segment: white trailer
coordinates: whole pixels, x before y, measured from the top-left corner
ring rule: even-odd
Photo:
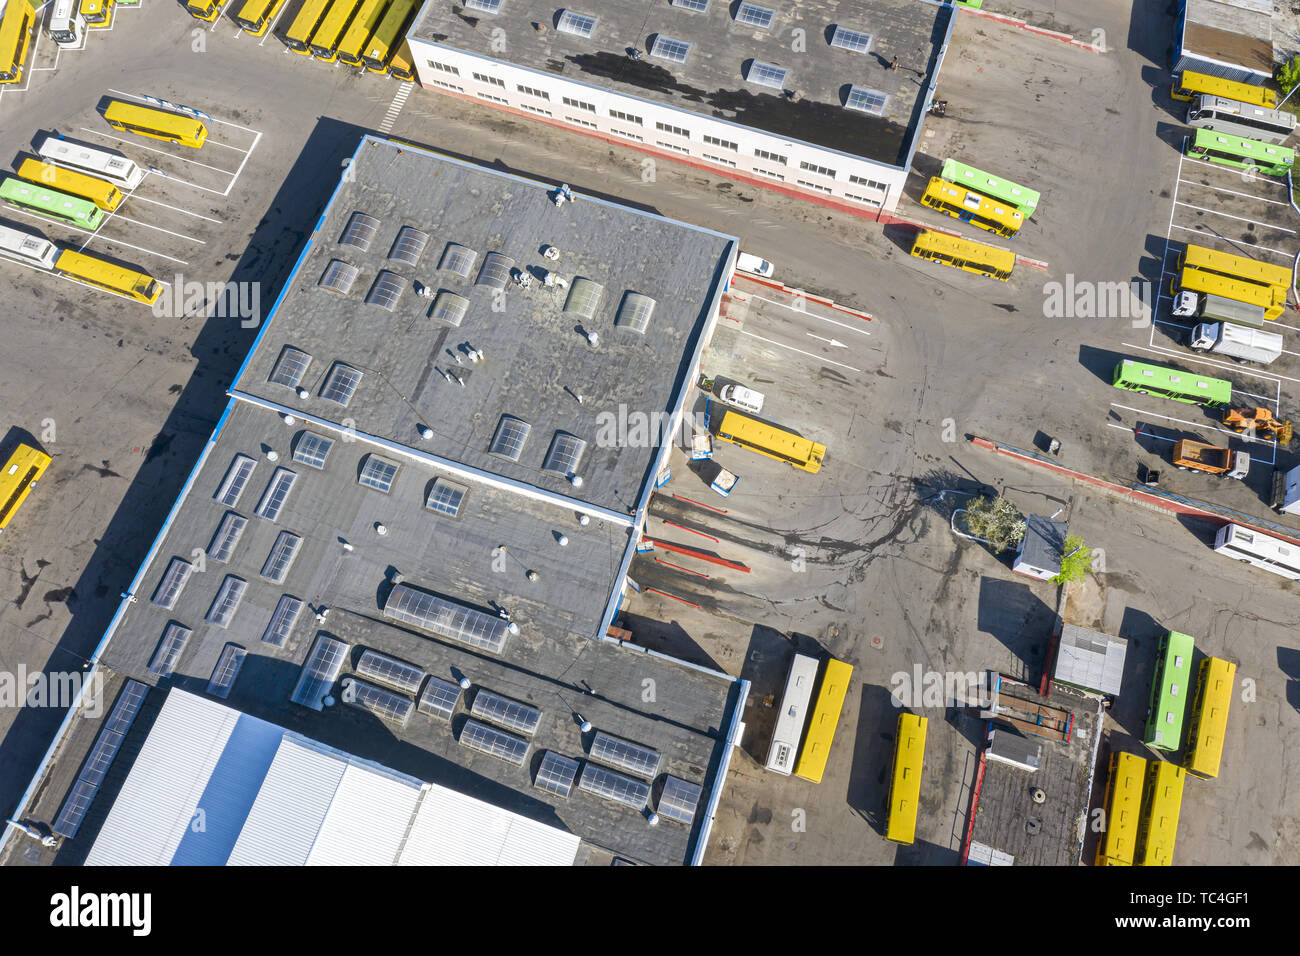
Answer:
[[[1278,469],[1274,471],[1271,501],[1271,507],[1279,513],[1292,514],[1300,514],[1300,465],[1287,470]]]
[[[1269,364],[1282,355],[1284,339],[1280,333],[1242,327],[1221,322],[1196,324],[1190,333],[1189,347],[1198,351],[1205,351],[1263,364]]]

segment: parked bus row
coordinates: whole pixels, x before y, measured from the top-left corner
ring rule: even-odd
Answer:
[[[0,224],[0,257],[64,276],[75,281],[147,304],[155,302],[161,293],[161,284],[149,275],[92,255],[69,249],[62,249],[43,235]]]
[[[1098,842],[1094,863],[1098,866],[1169,866],[1172,862],[1186,773],[1182,767],[1163,761],[1149,761],[1132,754],[1116,751],[1109,760],[1105,804],[1104,829]]]
[[[1264,88],[1189,71],[1174,77],[1171,93],[1173,98],[1189,102],[1186,120],[1195,132],[1187,140],[1186,155],[1213,163],[1243,169],[1253,169],[1266,175],[1283,177],[1293,168],[1295,151],[1282,145],[1294,132],[1296,124],[1294,114],[1277,109],[1276,95]]]

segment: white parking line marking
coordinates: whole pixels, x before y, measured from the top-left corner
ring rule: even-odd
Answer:
[[[257,134],[257,130],[228,121],[223,120],[210,116],[208,118],[211,122],[243,130],[247,132]],[[136,94],[109,88],[108,92],[138,100],[144,100],[144,97]],[[283,16],[283,8],[280,15]]]
[[[1176,418],[1159,413],[1152,412],[1112,402],[1112,407],[1125,409],[1146,418],[1158,418],[1182,424],[1197,429],[1207,429],[1235,437],[1241,437],[1235,432],[1224,429],[1210,422],[1199,423]],[[1131,433],[1134,429],[1130,427],[1125,429]]]
[[[218,224],[222,224],[224,221],[219,219],[192,212],[181,207],[177,207],[170,204],[138,195],[133,192],[130,197],[136,200],[163,207],[174,211],[210,222]]]
[[[1295,235],[1295,231],[1273,224],[1238,216],[1231,215],[1226,213],[1184,202],[1179,202],[1178,205],[1197,210],[1202,212],[1220,216],[1238,221],[1273,229]]]
[[[1187,184],[1205,188],[1267,203],[1286,206],[1288,203],[1284,201],[1268,199],[1263,197],[1228,189],[1224,187],[1210,185],[1188,180],[1181,180]]]
[[[1250,243],[1240,239],[1234,239],[1233,242],[1245,246],[1266,251],[1284,257],[1289,258],[1286,254],[1272,248]],[[1217,234],[1198,228],[1183,226],[1174,222],[1171,227],[1202,235],[1208,235],[1216,238],[1220,238]]]
[[[1140,431],[1140,429],[1132,428],[1107,421],[1106,426],[1125,431],[1130,434],[1139,434],[1143,436],[1172,443],[1176,443],[1178,439],[1169,438]]]
[[[841,327],[861,334],[871,336],[870,332],[857,326],[837,321],[821,315],[764,297],[760,295],[749,294],[751,298],[770,303],[779,307]],[[408,89],[412,84],[406,84]]]
[[[798,349],[792,346],[759,336],[743,329],[737,329],[740,333],[759,340],[815,359],[822,362],[833,365],[852,371],[862,373],[861,369],[856,368],[825,358],[821,356]]]
[[[183,162],[199,166],[226,175],[231,175],[230,171],[181,157],[163,150],[142,144],[135,140],[104,133],[85,127],[81,127],[82,131],[132,145],[145,150],[167,156]]]
[[[1230,371],[1263,379],[1267,381],[1277,383],[1280,390],[1280,380],[1300,382],[1300,379],[1290,377],[1271,372],[1264,373],[1238,365],[1214,361],[1195,355],[1156,346],[1143,346],[1130,343],[1122,343],[1127,347],[1139,349],[1176,357],[1184,361],[1198,364],[1202,364],[1225,371]],[[1236,389],[1233,394],[1253,394]],[[1264,400],[1272,401],[1271,397]]]
[[[258,45],[261,46],[272,36],[280,20],[287,11],[289,4],[282,4],[282,5],[275,18],[262,36]]]
[[[228,196],[242,173],[245,166],[261,138],[262,133],[257,131],[254,140],[235,173],[231,181],[226,188],[222,195]]]
[[[162,227],[136,220],[124,216],[118,215],[119,220],[159,231],[175,237],[202,244],[206,244],[206,241],[181,233],[166,229]]]

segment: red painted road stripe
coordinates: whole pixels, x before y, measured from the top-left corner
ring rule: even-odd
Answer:
[[[661,595],[698,609],[701,609],[700,605],[691,602],[655,588],[647,587],[644,590]]]
[[[722,514],[727,514],[728,510],[715,507],[674,493],[672,497],[707,509]]]
[[[706,538],[718,544],[719,539],[715,537],[675,523],[670,521],[664,520],[663,523],[670,526],[693,533]]]
[[[708,579],[711,576],[701,572],[695,571],[670,562],[668,562],[656,556],[655,559],[657,562],[684,572]]]

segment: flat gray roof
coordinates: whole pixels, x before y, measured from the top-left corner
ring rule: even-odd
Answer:
[[[952,8],[910,0],[805,0],[793,5],[757,0],[751,5],[771,11],[770,27],[762,28],[738,20],[740,2],[709,0],[701,12],[668,0],[603,0],[573,7],[531,0],[503,0],[496,15],[471,9],[451,0],[428,0],[409,33],[417,38],[624,94],[662,103],[819,146],[897,166],[905,165],[911,139],[908,129],[917,121]],[[887,95],[881,116],[844,107],[852,85]],[[774,89],[747,81],[754,61],[788,71],[783,84]],[[565,11],[597,18],[590,36],[586,38],[556,29]],[[690,44],[683,63],[650,55],[657,37]],[[837,26],[872,38],[864,52],[830,45]],[[640,50],[640,59],[631,59],[628,49]],[[888,69],[897,55],[900,69]]]
[[[1063,624],[1053,679],[1112,696],[1118,696],[1120,692],[1128,642],[1123,639],[1070,624]]]
[[[1029,515],[1026,519],[1026,527],[1020,559],[1035,567],[1048,569],[1055,568],[1059,570],[1068,529],[1068,522],[1055,521],[1039,515]]]
[[[610,440],[609,422],[668,413],[691,383],[685,380],[730,268],[736,245],[734,238],[584,196],[557,209],[549,185],[476,167],[391,142],[365,139],[233,389],[496,475],[629,516],[636,511],[658,448]],[[547,288],[538,280],[526,292],[507,277],[502,291],[476,282],[490,252],[506,256],[505,271],[554,271],[570,286]],[[582,487],[542,467],[557,431],[586,442],[577,467]],[[488,451],[503,416],[512,416],[531,426],[517,462]],[[309,397],[269,380],[285,347],[301,350],[311,359],[301,383]],[[355,393],[345,407],[320,395],[336,362],[361,372]],[[613,323],[629,292],[652,298],[654,307],[644,334]],[[430,316],[439,300],[416,295],[415,283],[468,300],[459,327]],[[402,227],[418,229],[429,238],[415,266],[388,256]],[[603,288],[590,319],[564,309],[581,278]],[[356,211],[379,220],[368,249],[340,243]],[[318,285],[333,259],[359,270],[347,294]],[[398,297],[393,311],[365,302],[382,271],[393,274]],[[473,252],[466,276],[439,267],[451,243]],[[558,261],[543,258],[546,245],[560,249]],[[579,329],[599,336],[593,348]],[[432,439],[420,439],[420,427],[432,429]]]

